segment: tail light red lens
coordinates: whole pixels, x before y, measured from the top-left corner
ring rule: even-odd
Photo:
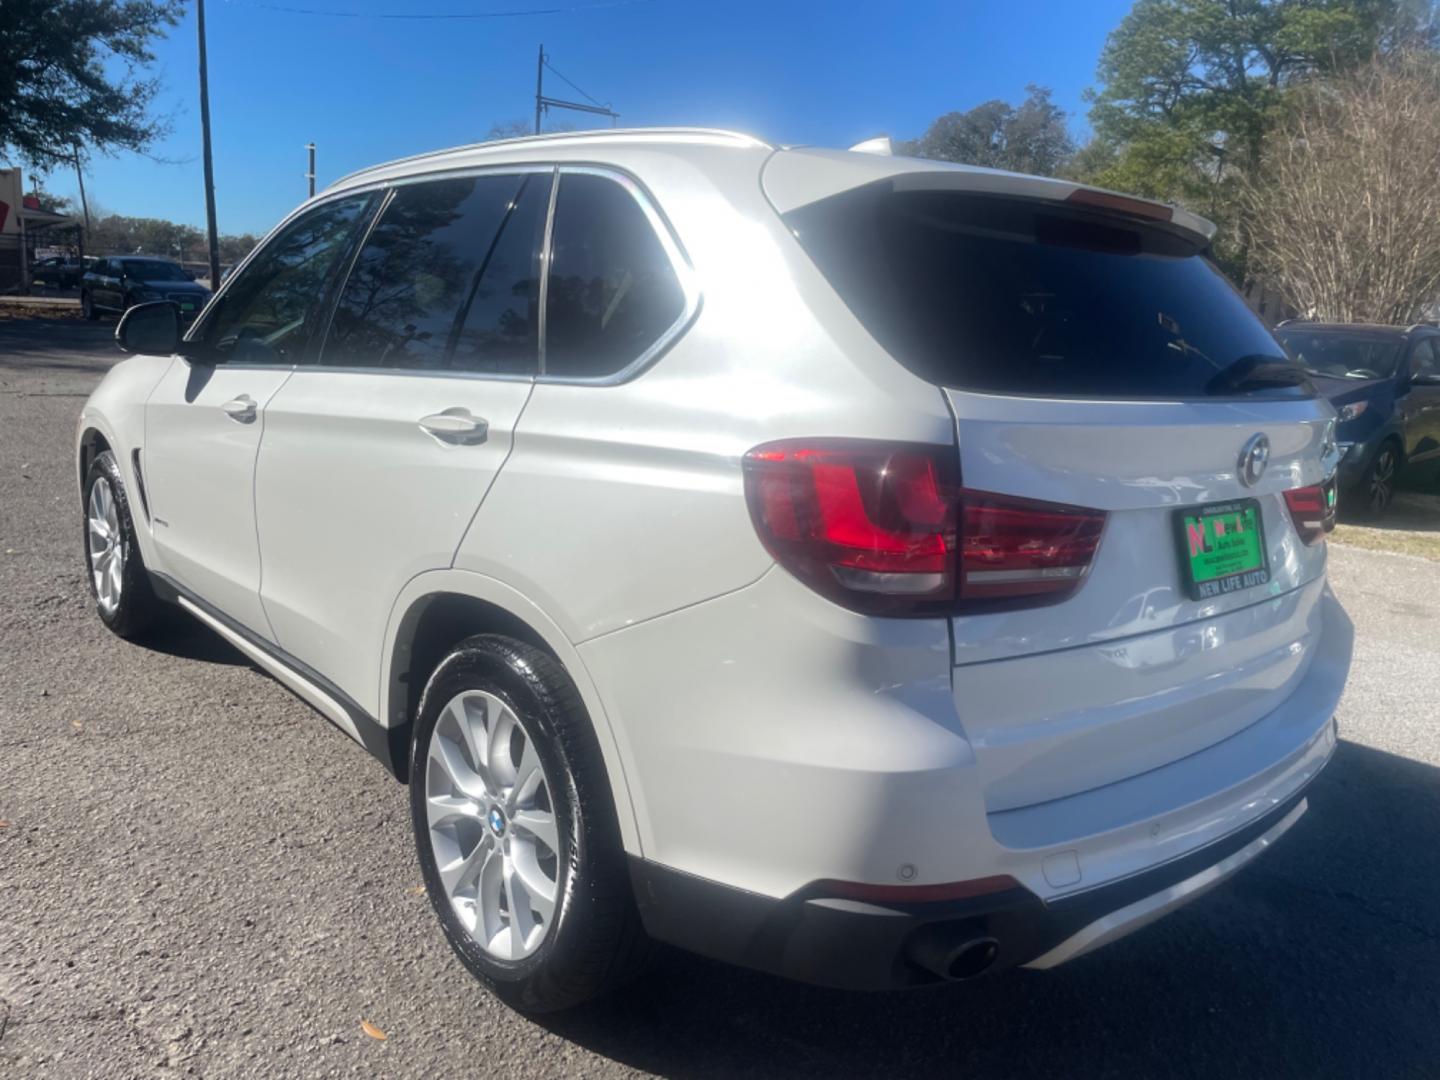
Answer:
[[[1106,521],[1104,512],[993,495],[966,492],[962,531],[962,597],[971,600],[1049,596],[1053,601],[1073,592],[1092,562]]]
[[[1336,520],[1336,485],[1333,477],[1322,484],[1291,489],[1284,492],[1285,500],[1298,534],[1306,545],[1313,545],[1322,541],[1327,533],[1333,530]]]
[[[1061,599],[1077,587],[1094,555],[1104,523],[1104,513],[960,489],[955,448],[833,439],[773,442],[753,449],[743,461],[747,496],[758,535],[777,561],[811,587],[845,607],[868,614],[918,616],[952,612],[976,605],[1047,603]]]

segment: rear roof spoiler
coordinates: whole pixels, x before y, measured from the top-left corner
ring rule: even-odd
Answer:
[[[1191,241],[1204,248],[1213,238],[1217,229],[1211,221],[1178,207],[1069,181],[916,158],[884,156],[874,153],[799,148],[779,150],[768,159],[762,173],[762,187],[775,209],[783,214],[850,189],[882,180],[891,180],[896,190],[950,190],[1076,204],[1145,221],[1188,235]]]

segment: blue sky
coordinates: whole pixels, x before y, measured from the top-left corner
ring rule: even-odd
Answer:
[[[555,68],[622,114],[621,125],[681,124],[729,127],[778,141],[843,147],[881,132],[904,138],[919,133],[935,116],[997,97],[1018,102],[1029,81],[1051,86],[1077,134],[1084,130],[1083,90],[1091,84],[1103,39],[1129,9],[1131,0],[958,0],[935,2],[848,3],[654,0],[552,14],[473,20],[412,20],[322,17],[293,9],[373,14],[519,10],[587,4],[589,0],[206,0],[219,230],[263,232],[304,197],[304,143],[317,142],[319,186],[359,167],[421,151],[479,141],[495,122],[532,117],[537,44],[543,41]],[[193,10],[159,47],[155,72],[165,84],[157,106],[173,123],[173,134],[153,151],[172,165],[133,155],[94,159],[86,170],[87,193],[109,212],[204,223]],[[45,185],[60,195],[75,192],[74,174],[56,172]],[[547,74],[547,94],[568,98],[574,92]],[[580,127],[596,118],[556,113]]]

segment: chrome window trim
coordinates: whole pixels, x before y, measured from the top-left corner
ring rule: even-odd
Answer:
[[[560,171],[557,166],[553,171],[539,258],[540,275],[537,324],[538,349],[536,378],[543,376],[545,369],[547,341],[546,335],[548,319],[548,302],[551,250],[555,210],[560,183]]]
[[[560,164],[555,189],[556,194],[566,174],[595,175],[616,182],[635,200],[655,233],[677,277],[684,300],[680,316],[635,359],[613,373],[592,377],[549,376],[542,370],[536,382],[555,385],[611,386],[627,382],[649,367],[681,337],[698,316],[703,299],[696,274],[673,229],[643,185],[633,176],[617,167],[599,164]],[[547,230],[547,245],[542,290],[551,270],[550,232],[553,228],[554,202]]]

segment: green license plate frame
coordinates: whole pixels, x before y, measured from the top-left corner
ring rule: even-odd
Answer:
[[[1191,600],[1210,600],[1235,592],[1263,586],[1271,582],[1262,513],[1258,499],[1248,498],[1176,509],[1173,519],[1181,576]]]

